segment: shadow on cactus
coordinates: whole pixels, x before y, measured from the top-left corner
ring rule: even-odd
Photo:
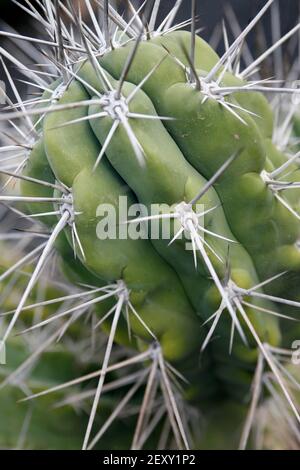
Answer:
[[[225,25],[223,29],[225,53],[221,56],[196,33],[197,15],[195,0],[191,0],[191,20],[176,25],[176,16],[182,2],[178,1],[158,27],[159,1],[148,1],[137,11],[131,6],[128,22],[106,1],[86,2],[90,20],[83,22],[80,11],[59,2],[42,2],[39,10],[30,1],[25,9],[49,32],[49,40],[21,37],[9,30],[0,33],[13,41],[23,39],[25,54],[43,64],[31,69],[0,47],[2,66],[15,98],[8,98],[0,119],[11,123],[11,131],[17,136],[1,148],[1,172],[7,179],[0,200],[29,225],[32,238],[20,248],[20,258],[4,269],[0,279],[6,288],[22,270],[18,285],[23,287],[16,306],[5,302],[3,343],[16,352],[9,354],[0,396],[0,409],[8,410],[20,440],[0,440],[2,447],[17,447],[21,441],[26,448],[157,448],[161,449],[234,448],[299,448],[299,389],[296,350],[299,338],[300,222],[300,201],[298,112],[299,90],[290,84],[297,79],[298,67],[292,67],[285,84],[261,76],[260,66],[283,46],[300,28],[299,24],[255,60],[245,41],[269,9],[273,19],[280,13],[277,1],[268,0],[249,25],[230,42]],[[21,99],[7,63],[18,66],[35,95]],[[24,339],[30,338],[29,359],[13,360],[24,343],[10,339],[15,328]],[[62,413],[47,413],[47,406],[62,409]],[[72,429],[69,440],[65,440],[67,421]],[[45,288],[41,298],[37,292],[43,280]],[[100,27],[96,12],[98,7],[103,21]],[[48,47],[49,55],[34,46]],[[282,434],[276,428],[278,419],[282,424]],[[22,405],[13,404],[23,396]],[[181,30],[190,24],[191,32]]]

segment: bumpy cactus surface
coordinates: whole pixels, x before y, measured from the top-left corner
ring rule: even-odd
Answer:
[[[256,446],[250,439],[251,430],[256,424],[259,409],[273,396],[277,397],[288,421],[300,424],[299,405],[294,391],[300,386],[284,361],[290,361],[292,342],[297,339],[300,301],[300,254],[298,242],[300,234],[300,168],[294,142],[298,127],[293,131],[293,117],[297,110],[298,90],[288,86],[281,88],[267,80],[253,78],[262,60],[273,52],[273,48],[242,70],[240,64],[245,39],[274,2],[270,0],[241,34],[226,49],[221,58],[195,31],[197,2],[192,1],[192,32],[172,26],[181,1],[177,2],[161,26],[157,28],[158,1],[149,1],[127,24],[108,2],[97,2],[104,19],[103,31],[99,27],[91,1],[86,2],[92,25],[83,23],[80,13],[57,2],[44,2],[43,14],[32,8],[50,32],[56,71],[46,83],[43,74],[22,68],[44,92],[38,99],[21,102],[15,88],[17,103],[3,114],[4,119],[23,118],[30,136],[30,149],[15,176],[20,179],[20,195],[3,196],[2,200],[22,203],[20,209],[48,228],[48,238],[40,248],[38,261],[2,339],[6,342],[23,311],[53,247],[59,255],[62,269],[70,285],[82,288],[79,303],[33,323],[23,333],[33,335],[39,328],[52,326],[56,321],[81,320],[92,308],[108,337],[97,383],[83,441],[84,450],[99,446],[110,422],[96,432],[95,419],[101,421],[102,393],[111,370],[121,368],[120,363],[113,365],[111,358],[114,343],[131,352],[124,365],[140,364],[142,370],[136,383],[118,403],[117,396],[111,423],[140,387],[145,387],[132,434],[134,449],[142,448],[149,438],[152,445],[186,448]],[[208,431],[198,435],[194,431],[194,410],[200,410],[206,418]],[[278,142],[278,109],[282,104],[278,96],[290,103],[281,129],[283,138]],[[235,432],[226,430],[228,414],[236,417]],[[79,38],[75,37],[62,18],[77,26]],[[168,425],[174,436],[174,442],[159,436],[168,434]],[[293,436],[293,449],[299,437]],[[124,200],[129,210],[124,214]]]

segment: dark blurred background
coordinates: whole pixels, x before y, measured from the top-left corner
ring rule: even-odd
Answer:
[[[246,26],[250,20],[265,3],[268,0],[197,0],[198,12],[200,16],[200,25],[205,28],[203,35],[207,38],[209,38],[214,28],[221,20],[224,16],[224,12],[229,5],[233,8],[242,27]],[[0,0],[0,18],[15,27],[23,29],[27,29],[29,17],[11,0]],[[279,0],[281,12],[281,22],[283,32],[287,31],[296,22],[299,15],[299,0]],[[184,0],[177,18],[181,21],[186,19],[190,14],[190,0]],[[166,14],[175,3],[175,0],[161,0],[160,19],[164,18]],[[124,10],[127,4],[127,0],[114,1],[120,10]],[[144,0],[131,0],[135,6],[140,6]],[[80,2],[84,11],[84,0],[72,0],[74,4]],[[26,0],[17,0],[22,4],[26,4]],[[268,23],[268,14],[263,22]],[[29,0],[35,4],[40,3],[35,0]]]

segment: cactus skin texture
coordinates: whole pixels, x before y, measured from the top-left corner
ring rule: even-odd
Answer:
[[[195,448],[237,448],[242,431],[240,447],[255,446],[249,437],[258,403],[257,390],[267,373],[267,389],[260,393],[260,400],[269,402],[274,380],[292,420],[299,421],[299,408],[283,378],[292,376],[275,357],[275,352],[289,350],[299,328],[293,320],[299,320],[300,249],[297,244],[300,236],[300,171],[297,159],[290,156],[290,148],[282,149],[274,143],[274,110],[261,89],[242,73],[235,73],[227,58],[220,58],[207,42],[192,33],[177,30],[164,34],[134,35],[128,27],[128,39],[116,47],[108,47],[98,54],[92,51],[83,31],[82,51],[74,65],[63,68],[63,76],[50,84],[32,113],[38,135],[22,171],[21,194],[28,214],[33,214],[52,232],[51,242],[60,256],[61,268],[70,284],[102,289],[103,299],[93,304],[98,320],[111,317],[101,325],[109,337],[107,355],[110,341],[140,353],[152,351],[145,361],[145,368],[150,367],[148,386],[152,387],[150,377],[159,368],[163,378],[163,391],[179,432],[175,447],[189,447],[166,372],[166,367],[176,368],[189,382],[183,386],[183,396],[187,405],[203,411],[208,421],[207,431],[189,443]],[[125,197],[129,208],[140,203],[150,211],[154,204],[161,204],[160,225],[166,220],[170,221],[170,237],[117,237],[98,238],[97,228],[105,216],[99,214],[99,207],[109,204],[115,211],[116,228],[125,227],[131,234],[138,221],[125,220],[119,226],[120,200]],[[83,448],[88,448],[95,417],[92,409],[87,428]],[[103,385],[100,379],[93,407],[96,412]],[[234,416],[234,431],[225,424],[229,415]],[[76,448],[80,439],[77,434],[69,445]],[[96,440],[94,446],[104,446],[108,441]],[[192,250],[186,250],[189,235],[192,240]],[[178,229],[186,235],[178,239]],[[199,216],[198,203],[205,216]],[[230,53],[237,54],[238,45]],[[251,408],[247,411],[250,393]]]

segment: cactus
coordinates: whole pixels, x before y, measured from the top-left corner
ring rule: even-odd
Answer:
[[[280,400],[289,422],[300,422],[299,403],[293,391],[300,385],[287,365],[293,341],[297,339],[300,301],[298,289],[300,270],[299,154],[294,152],[292,133],[297,134],[297,88],[279,87],[271,81],[252,77],[261,62],[297,30],[299,25],[260,57],[241,70],[244,40],[270,8],[278,9],[277,2],[269,0],[241,34],[228,46],[221,57],[196,32],[196,1],[192,0],[191,32],[181,30],[180,25],[172,26],[182,1],[177,2],[161,25],[156,27],[160,1],[150,1],[126,23],[108,1],[98,2],[103,18],[103,32],[97,20],[91,1],[86,2],[93,29],[82,21],[80,12],[56,2],[42,1],[44,16],[32,5],[25,8],[45,25],[50,35],[47,45],[54,49],[55,74],[33,71],[22,65],[23,72],[41,92],[39,98],[23,102],[2,59],[7,77],[13,88],[17,104],[10,102],[1,120],[23,119],[26,156],[14,173],[5,169],[1,172],[20,181],[20,194],[0,196],[1,201],[20,203],[18,211],[47,228],[47,240],[17,262],[15,270],[40,255],[2,337],[4,345],[24,312],[53,248],[60,257],[60,271],[71,290],[72,305],[53,314],[48,312],[21,331],[32,336],[43,327],[46,331],[59,323],[54,341],[68,330],[79,341],[87,329],[83,319],[92,309],[107,338],[102,364],[92,402],[83,441],[83,450],[103,446],[102,437],[131,398],[138,402],[138,417],[132,425],[132,449],[138,449],[147,444],[177,448],[256,447],[250,433],[271,398]],[[104,387],[111,371],[120,369],[139,365],[138,379],[121,400],[113,394],[114,408],[107,420],[103,422],[102,404]],[[65,389],[73,382],[66,378],[63,384],[32,394],[27,401]],[[207,419],[207,432],[195,433],[194,414],[200,410]],[[240,435],[227,430],[227,415],[235,416]],[[112,216],[113,230],[103,237],[98,234],[109,222],[102,208]],[[127,359],[112,365],[115,346]],[[78,31],[81,40],[75,37],[64,21],[65,16]],[[287,111],[277,97],[293,96]],[[0,47],[0,54],[20,67],[20,63]],[[126,200],[129,211],[124,219],[121,203]],[[282,112],[284,116],[282,125],[274,118]],[[164,439],[170,428],[174,437]],[[153,235],[153,227],[159,228],[159,236]],[[7,145],[2,153],[15,150]],[[125,386],[131,383],[121,374]],[[95,424],[102,421],[97,433]],[[22,38],[30,44],[33,38]],[[300,439],[296,432],[293,443]]]

